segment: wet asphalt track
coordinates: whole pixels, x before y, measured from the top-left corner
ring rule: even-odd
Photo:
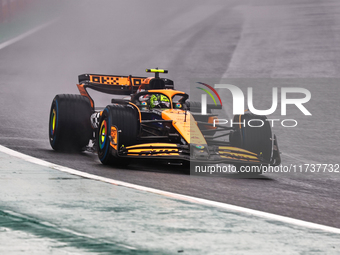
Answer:
[[[270,1],[211,1],[148,1],[113,4],[108,1],[82,1],[82,6],[75,3],[54,25],[0,51],[0,144],[27,154],[55,163],[98,175],[155,188],[232,204],[340,228],[340,173],[301,174],[297,175],[266,174],[263,179],[232,179],[224,177],[196,177],[183,174],[183,169],[159,164],[136,162],[127,169],[117,169],[101,165],[96,156],[88,153],[68,155],[51,151],[48,140],[48,115],[51,102],[55,94],[68,93],[77,93],[76,83],[78,74],[89,72],[96,73],[144,75],[144,68],[157,67],[169,69],[167,77],[173,79],[177,88],[189,92],[189,80],[200,78],[240,78],[236,81],[244,87],[255,81],[260,84],[257,88],[271,87],[278,82],[295,86],[308,88],[312,94],[312,99],[308,106],[314,117],[307,118],[292,110],[291,117],[299,120],[299,127],[294,129],[274,128],[279,140],[284,165],[312,163],[339,163],[339,105],[338,101],[340,64],[340,4],[336,1]],[[268,106],[270,102],[267,95],[260,93],[258,106]],[[106,97],[94,93],[97,101],[109,102]],[[275,78],[270,82],[264,78]],[[252,78],[257,80],[246,80],[242,78]],[[281,81],[276,78],[290,78]]]

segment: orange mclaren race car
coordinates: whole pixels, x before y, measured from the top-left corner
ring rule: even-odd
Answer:
[[[173,81],[168,79],[159,77],[159,73],[167,73],[167,70],[155,69],[149,69],[145,71],[155,73],[155,77],[145,77],[87,74],[80,75],[78,87],[81,95],[64,94],[55,96],[50,111],[49,136],[51,145],[54,150],[88,150],[96,152],[102,164],[118,164],[125,163],[131,158],[151,158],[172,161],[204,163],[226,163],[237,166],[248,165],[280,165],[279,151],[276,137],[272,134],[270,124],[266,121],[262,127],[253,128],[237,124],[230,127],[223,125],[216,124],[217,115],[212,114],[212,108],[217,107],[208,105],[207,115],[199,113],[201,109],[200,103],[188,101],[188,94],[174,89]],[[104,93],[129,96],[129,99],[112,99],[112,103],[97,111],[93,100],[87,90],[88,88]],[[264,119],[265,117],[246,112],[246,114],[234,116],[234,120],[239,123],[253,119]],[[220,137],[230,137],[225,141],[221,141]]]

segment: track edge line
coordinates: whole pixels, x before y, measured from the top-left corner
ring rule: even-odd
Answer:
[[[310,222],[274,214],[256,210],[215,201],[194,197],[171,192],[161,190],[147,187],[99,176],[83,172],[73,169],[52,163],[15,151],[4,146],[0,145],[0,151],[6,154],[23,160],[34,164],[46,167],[68,173],[74,175],[111,184],[125,187],[135,189],[141,191],[148,192],[164,196],[175,199],[193,203],[225,209],[231,211],[250,215],[262,218],[283,222],[288,224],[306,228],[320,230],[331,233],[340,234],[340,229],[338,228],[328,226]]]

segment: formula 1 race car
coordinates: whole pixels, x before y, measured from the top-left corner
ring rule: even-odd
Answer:
[[[234,115],[234,122],[239,123],[229,127],[217,124],[217,115],[212,113],[212,109],[219,108],[214,105],[208,105],[207,114],[200,114],[201,104],[197,102],[190,102],[188,94],[174,89],[174,84],[172,80],[159,77],[159,73],[167,73],[167,70],[155,69],[149,69],[145,71],[155,73],[155,77],[145,77],[89,74],[80,75],[78,87],[81,95],[62,94],[54,97],[50,112],[49,133],[50,143],[53,149],[59,151],[66,151],[70,150],[81,151],[88,150],[97,153],[101,162],[105,164],[127,164],[131,158],[144,158],[161,159],[186,163],[191,162],[200,163],[225,163],[237,166],[248,165],[279,165],[281,161],[276,136],[272,135],[271,128],[268,121],[263,121],[263,126],[254,128],[240,124],[249,120],[256,121],[266,120],[266,116],[258,116],[246,111],[243,115]],[[99,110],[95,109],[94,101],[88,93],[88,88],[104,93],[129,96],[123,99],[112,99],[111,104]],[[228,141],[220,141],[220,137],[229,137]]]

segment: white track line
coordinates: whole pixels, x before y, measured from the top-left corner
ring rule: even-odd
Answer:
[[[168,197],[175,199],[186,201],[199,204],[221,208],[231,211],[248,214],[259,217],[272,220],[286,223],[306,228],[320,230],[331,233],[340,234],[340,229],[319,224],[309,222],[287,217],[250,209],[232,205],[189,196],[179,194],[146,187],[129,183],[107,178],[90,174],[69,168],[58,165],[36,158],[17,152],[0,145],[0,152],[19,158],[32,163],[54,169],[74,175],[103,182],[135,189],[140,191],[149,192]]]
[[[0,44],[0,50],[17,42],[39,31],[51,25],[57,21],[57,19],[56,19],[42,25],[36,27],[14,38],[4,42]]]

